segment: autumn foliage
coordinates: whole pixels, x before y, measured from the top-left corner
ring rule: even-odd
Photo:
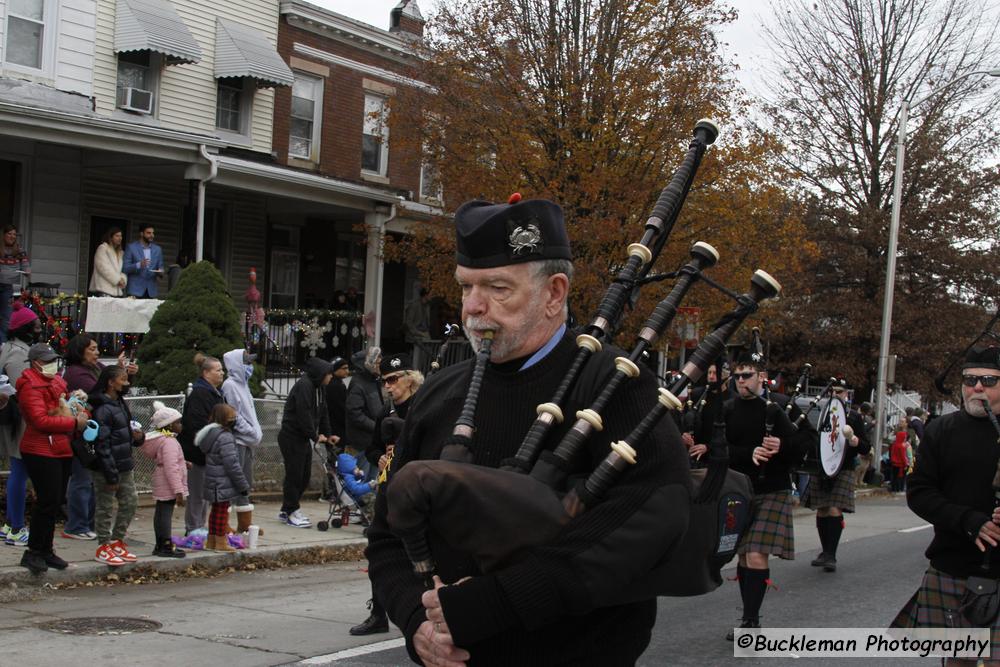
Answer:
[[[670,271],[683,264],[694,241],[710,242],[722,256],[711,276],[738,291],[746,291],[753,269],[764,268],[790,289],[802,289],[802,264],[817,253],[806,239],[800,202],[788,196],[789,177],[781,163],[782,146],[766,132],[747,129],[741,122],[746,104],[733,81],[733,67],[720,56],[715,31],[733,18],[732,10],[717,0],[446,0],[429,23],[426,57],[414,75],[429,87],[402,89],[392,101],[391,123],[407,124],[391,135],[413,143],[440,178],[446,212],[471,199],[505,201],[512,192],[551,199],[563,205],[574,250],[576,272],[570,304],[578,320],[589,320],[616,267],[626,259],[627,244],[637,241],[654,202],[682,159],[697,119],[710,116],[723,130],[718,143],[710,147],[656,270]],[[385,250],[387,258],[415,263],[431,292],[457,304],[451,222],[443,218],[414,229],[410,237],[391,239]],[[629,343],[656,301],[667,293],[670,282],[646,286],[638,307],[622,328],[623,343]],[[721,295],[702,286],[692,290],[685,305],[704,307],[703,323],[732,307]],[[416,132],[413,119],[423,119]]]

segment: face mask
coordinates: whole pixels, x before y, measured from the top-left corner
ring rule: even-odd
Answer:
[[[41,368],[41,372],[44,376],[49,377],[54,377],[58,374],[59,366],[58,361],[54,361],[49,363],[44,364]]]
[[[119,391],[119,395],[123,396],[129,393],[130,389],[130,384],[125,384],[127,385],[122,386],[120,390]]]
[[[253,365],[245,365],[245,369],[246,379],[249,380],[253,374],[254,370],[254,369]]]

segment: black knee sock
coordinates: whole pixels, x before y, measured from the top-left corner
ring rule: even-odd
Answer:
[[[821,549],[823,553],[828,553],[829,536],[826,521],[825,521],[827,517],[816,516],[816,525],[818,534],[821,544]]]
[[[746,583],[745,574],[748,569],[747,567],[738,564],[737,569],[737,579],[740,591],[741,598],[744,596],[746,588]]]
[[[743,620],[759,621],[760,610],[767,588],[770,569],[759,569],[745,568],[741,581],[745,581],[745,587],[742,591],[743,609]]]
[[[837,550],[843,529],[844,525],[842,516],[831,516],[825,518],[827,524],[828,544],[825,551],[832,556],[836,556]]]

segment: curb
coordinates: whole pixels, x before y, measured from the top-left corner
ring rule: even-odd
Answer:
[[[94,561],[71,563],[67,569],[62,571],[51,569],[44,574],[34,575],[22,566],[11,566],[0,569],[0,589],[16,590],[23,587],[29,589],[60,588],[76,584],[95,583],[138,583],[157,580],[182,573],[186,576],[208,576],[225,571],[266,569],[277,564],[281,566],[303,564],[357,560],[361,558],[368,539],[361,538],[328,545],[307,544],[299,546],[277,545],[233,552],[188,551],[188,557],[176,559],[149,556],[140,558],[138,562],[112,568]]]

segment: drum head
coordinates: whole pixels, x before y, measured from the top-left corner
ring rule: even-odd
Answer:
[[[827,402],[820,415],[819,424],[819,449],[822,472],[828,477],[835,477],[843,466],[847,444],[843,430],[847,423],[847,413],[844,403],[839,399],[834,397]]]

